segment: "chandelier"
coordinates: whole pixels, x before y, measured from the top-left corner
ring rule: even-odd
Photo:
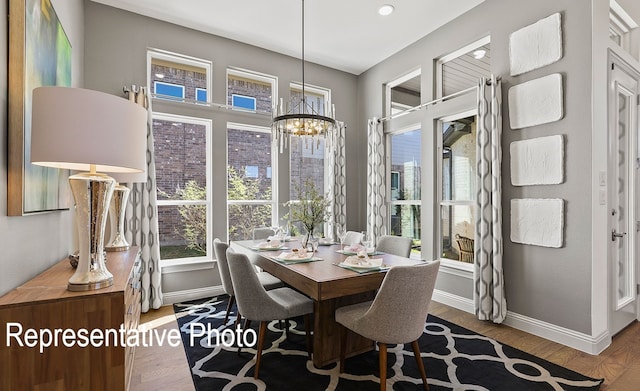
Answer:
[[[292,136],[311,138],[311,145],[319,145],[321,139],[331,135],[334,131],[337,125],[335,118],[335,106],[329,107],[329,103],[325,101],[323,107],[307,102],[305,87],[305,73],[304,36],[305,32],[304,23],[304,0],[302,1],[302,97],[298,102],[290,103],[286,109],[282,99],[275,106],[273,110],[272,131],[274,141],[279,145],[280,152],[282,153],[285,142]],[[320,114],[320,110],[323,110],[324,114]],[[309,142],[304,144],[308,146]]]

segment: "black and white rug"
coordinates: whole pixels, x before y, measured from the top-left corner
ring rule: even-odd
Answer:
[[[346,360],[345,373],[339,374],[337,363],[321,368],[315,368],[307,358],[304,328],[301,320],[293,319],[288,340],[278,321],[270,322],[265,341],[259,381],[253,378],[255,348],[244,347],[241,354],[237,355],[237,345],[231,346],[233,329],[234,315],[226,326],[222,324],[228,300],[227,295],[208,299],[182,303],[174,305],[186,353],[196,390],[277,390],[379,390],[378,353],[373,351]],[[427,374],[430,390],[509,390],[598,390],[604,379],[590,378],[433,316],[429,315],[419,343]],[[388,346],[387,390],[419,390],[422,385],[411,347],[407,345]],[[250,345],[252,333],[245,336]]]

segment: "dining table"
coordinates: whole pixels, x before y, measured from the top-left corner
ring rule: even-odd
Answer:
[[[319,368],[338,361],[340,354],[340,339],[341,327],[335,320],[335,310],[343,306],[372,300],[388,269],[397,265],[415,265],[424,261],[378,252],[374,252],[368,255],[370,259],[378,262],[381,266],[368,268],[346,265],[345,260],[354,253],[348,253],[349,248],[338,244],[327,242],[320,244],[316,252],[299,261],[288,259],[286,255],[295,248],[301,248],[299,237],[292,239],[277,246],[265,248],[265,240],[250,240],[230,241],[234,251],[246,254],[254,265],[280,279],[286,284],[311,298],[314,302],[312,359],[315,366]],[[346,357],[359,354],[374,349],[374,342],[349,331],[348,344],[346,348]],[[406,298],[412,300],[418,298]]]

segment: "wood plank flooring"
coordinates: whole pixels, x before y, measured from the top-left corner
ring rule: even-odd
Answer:
[[[606,379],[601,391],[640,391],[640,323],[636,322],[615,336],[611,345],[597,357],[503,325],[495,325],[491,323],[477,320],[473,315],[433,301],[430,312],[434,315],[532,354],[589,376]],[[190,391],[194,390],[183,346],[173,347],[167,345],[160,347],[141,347],[136,350],[130,391],[152,391],[161,390]],[[172,306],[166,306],[142,315],[140,323],[146,327],[170,330],[178,328]]]

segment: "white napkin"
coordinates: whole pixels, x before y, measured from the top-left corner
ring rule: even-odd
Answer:
[[[274,238],[274,240],[262,242],[257,245],[258,248],[276,248],[280,247],[282,243],[278,240],[275,240]]]
[[[344,249],[345,251],[357,253],[365,250],[365,247],[363,245],[359,244],[352,244],[354,245],[346,246]]]
[[[305,259],[309,257],[308,256],[306,252],[302,251],[297,251],[299,252],[290,252],[286,253],[284,252],[280,254],[277,258],[291,260],[301,259]]]
[[[343,264],[348,266],[367,267],[381,267],[383,259],[381,258],[363,258],[356,256],[351,256],[346,258]]]

